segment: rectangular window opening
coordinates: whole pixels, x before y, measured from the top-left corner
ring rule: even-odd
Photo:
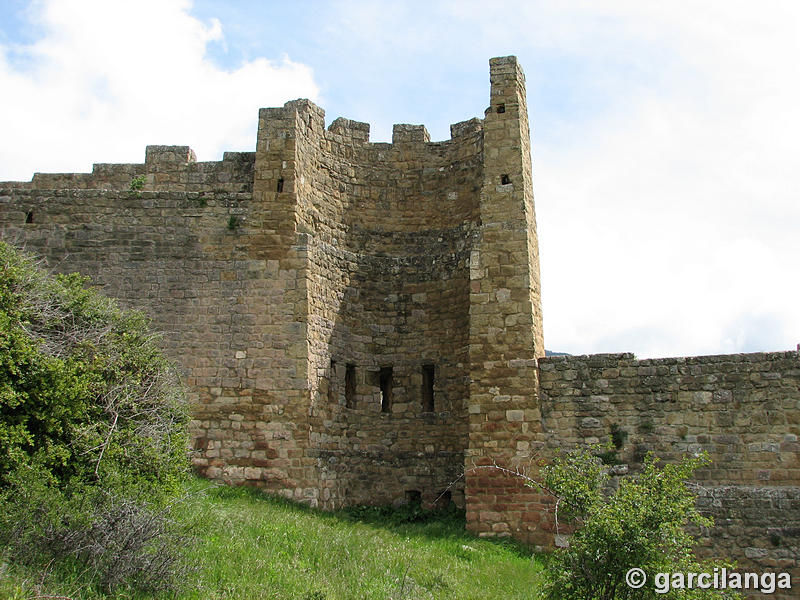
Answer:
[[[497,107],[497,113],[501,114],[505,112],[505,104],[499,104]]]
[[[353,408],[355,404],[356,382],[356,376],[355,365],[351,364],[346,364],[345,383],[345,395],[346,407]]]
[[[277,192],[279,193],[283,192],[284,186],[284,179],[280,177],[277,181]]]
[[[501,184],[504,185],[511,183],[510,178],[508,174],[503,174],[501,177]]]
[[[25,224],[29,224],[33,223],[33,211],[29,211],[26,214]]]
[[[393,368],[389,366],[387,367],[381,367],[379,375],[379,381],[381,397],[381,412],[387,413],[391,411],[392,395],[392,390]]]
[[[434,395],[435,373],[435,366],[432,364],[424,364],[422,367],[423,382],[422,387],[422,402],[424,411],[429,412],[434,412]]]
[[[417,490],[406,490],[405,495],[406,503],[411,506],[419,506],[421,503],[421,492]]]

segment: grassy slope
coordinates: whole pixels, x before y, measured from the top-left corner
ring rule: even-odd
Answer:
[[[519,546],[476,539],[463,531],[463,521],[451,516],[425,523],[395,524],[395,519],[367,511],[358,522],[351,514],[326,514],[242,489],[218,488],[199,493],[210,484],[200,481],[192,483],[193,498],[181,509],[181,518],[193,523],[195,535],[202,540],[191,553],[201,566],[179,599],[289,599],[306,600],[365,599],[529,599],[537,588],[542,564]],[[6,566],[0,569],[0,598],[29,598],[38,593],[61,594],[86,600],[104,597],[81,586],[78,579],[67,573],[57,574],[62,583],[39,586],[39,576]],[[146,598],[120,590],[112,598]]]

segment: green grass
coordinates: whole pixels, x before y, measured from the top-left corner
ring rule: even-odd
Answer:
[[[365,509],[325,513],[243,488],[210,487],[208,482],[196,480],[190,485],[191,497],[179,510],[179,519],[191,525],[199,543],[189,553],[198,566],[177,599],[275,599],[298,600],[393,599],[520,599],[533,597],[539,586],[543,562],[519,545],[475,538],[464,531],[463,517],[457,513],[423,515],[418,512]],[[107,597],[89,587],[78,570],[63,567],[42,577],[41,573],[9,565],[0,565],[0,598],[24,599],[46,594],[67,596],[73,600],[171,598],[175,595],[148,596],[122,589]],[[404,522],[419,518],[426,522]]]

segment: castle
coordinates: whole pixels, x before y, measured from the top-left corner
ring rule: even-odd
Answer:
[[[514,56],[490,60],[491,100],[484,116],[452,125],[450,140],[432,143],[424,126],[395,124],[392,143],[370,143],[369,124],[338,118],[326,130],[323,111],[307,99],[260,111],[256,152],[226,153],[221,162],[199,162],[186,146],[148,146],[144,164],[97,164],[86,174],[35,174],[31,182],[0,182],[0,230],[4,238],[47,258],[52,269],[87,273],[107,293],[148,312],[183,369],[193,403],[194,466],[206,477],[236,484],[247,484],[327,509],[360,503],[453,502],[466,509],[468,528],[483,536],[511,536],[535,545],[550,545],[555,538],[549,500],[499,470],[474,468],[494,464],[514,469],[531,467],[531,456],[545,456],[557,447],[605,440],[614,431],[619,459],[634,471],[650,448],[668,460],[704,448],[714,463],[696,477],[704,485],[698,502],[718,523],[703,539],[706,552],[797,572],[800,531],[800,357],[794,352],[640,360],[629,354],[544,357],[539,266],[524,75]]]

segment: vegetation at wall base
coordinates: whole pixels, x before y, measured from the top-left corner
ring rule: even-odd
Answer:
[[[531,599],[540,588],[543,559],[510,540],[479,539],[465,531],[463,515],[458,511],[425,512],[421,522],[408,522],[411,510],[369,507],[327,513],[247,488],[218,486],[196,478],[187,483],[185,501],[177,505],[173,517],[185,527],[189,527],[198,540],[189,550],[188,558],[200,568],[186,575],[186,585],[180,593],[143,591],[120,586],[110,593],[88,585],[79,568],[53,569],[41,584],[41,572],[14,565],[0,566],[0,598],[28,599],[37,593],[68,596],[74,600],[176,598],[181,600],[262,599],[299,600],[516,600]],[[16,598],[12,593],[15,586],[21,590]]]
[[[541,566],[529,553],[514,543],[480,540],[464,532],[464,515],[456,511],[432,514],[416,506],[393,510],[382,508],[353,509],[334,514],[323,513],[248,489],[219,487],[188,477],[186,409],[174,370],[161,352],[142,314],[124,310],[87,287],[85,279],[77,275],[52,277],[38,267],[33,259],[0,242],[0,582],[0,598],[25,599],[48,596],[87,600],[103,598],[289,598],[321,600],[340,598],[485,598],[488,589],[497,598],[527,598],[539,579]]]
[[[622,600],[691,599],[716,600],[740,598],[735,592],[707,589],[657,591],[654,582],[657,573],[712,573],[715,567],[732,566],[702,562],[693,555],[694,539],[686,530],[687,525],[710,527],[712,522],[698,513],[695,504],[696,496],[687,481],[696,470],[710,462],[705,455],[685,458],[677,464],[662,464],[651,454],[646,457],[641,474],[620,479],[616,489],[608,490],[609,479],[606,468],[596,454],[599,448],[575,449],[561,454],[544,470],[543,485],[557,497],[560,517],[568,519],[576,530],[567,548],[557,549],[548,565],[544,595],[547,600]],[[626,582],[626,575],[631,568],[641,569],[647,576],[647,582],[641,589],[632,589]]]
[[[0,559],[6,564],[59,568],[68,564],[84,570],[96,585],[108,591],[124,585],[153,590],[174,588],[186,570],[181,548],[190,540],[170,518],[170,508],[189,473],[186,430],[188,419],[182,388],[172,364],[165,358],[142,313],[122,310],[115,302],[86,287],[87,280],[77,274],[52,276],[38,268],[34,260],[0,241],[0,506]]]

